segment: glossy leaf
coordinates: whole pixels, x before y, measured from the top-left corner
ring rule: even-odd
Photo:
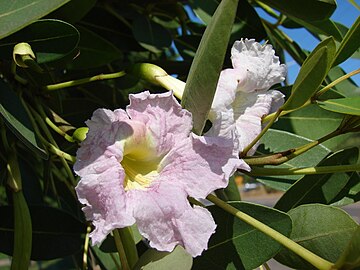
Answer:
[[[360,226],[358,226],[347,246],[347,247],[341,255],[335,265],[336,265],[337,269],[346,270],[355,269],[356,267],[360,267],[360,255],[359,257],[360,251]]]
[[[295,81],[293,86],[291,95],[282,107],[282,109],[286,110],[290,110],[295,109],[303,105],[306,101],[310,99],[317,90],[326,76],[332,62],[335,51],[335,43],[332,37],[330,37],[319,44],[306,59],[301,68],[298,76]]]
[[[272,7],[289,16],[298,18],[303,20],[312,21],[320,21],[329,18],[336,8],[336,2],[333,0],[305,0],[301,1],[293,0],[262,0],[263,3],[267,4]]]
[[[139,15],[133,20],[133,26],[132,30],[135,38],[139,43],[143,47],[148,50],[155,53],[159,53],[166,48],[170,47],[172,40],[171,36],[167,29],[160,25],[161,24],[156,23],[145,16]]]
[[[233,24],[238,3],[237,0],[222,0],[206,29],[197,51],[196,55],[192,63],[186,83],[186,85],[182,99],[182,106],[191,112],[193,116],[193,129],[196,134],[201,134],[210,109],[215,92],[218,80],[224,59],[231,31],[232,24]]]
[[[207,250],[199,257],[195,257],[193,269],[235,269],[239,270],[244,269],[254,269],[271,258],[281,249],[281,245],[274,240],[254,228],[246,223],[236,218],[232,215],[215,206],[208,207],[217,225],[216,233],[210,239]],[[289,236],[291,229],[291,219],[285,213],[266,207],[254,204],[242,202],[231,202],[230,205],[251,216],[280,232],[285,236]]]
[[[82,223],[67,213],[55,208],[40,206],[29,205],[29,209],[32,223],[32,245],[31,260],[46,260],[63,257],[80,251],[83,244],[82,236],[86,231],[86,226]],[[0,209],[0,235],[2,240],[0,243],[0,251],[11,256],[13,245],[13,236],[14,228],[12,206],[2,206]]]
[[[266,154],[270,152],[273,153],[284,151],[310,143],[312,140],[287,132],[278,130],[271,129],[266,132],[262,139],[260,141],[262,145],[257,149],[257,154]],[[287,168],[315,166],[317,164],[326,156],[330,153],[330,150],[323,146],[319,145],[303,154],[280,165],[275,168]],[[258,177],[257,180],[272,188],[285,191],[286,190],[299,179],[303,176],[300,175],[291,175],[287,176],[270,176]],[[272,166],[264,166],[270,168],[274,166]]]
[[[47,159],[47,153],[40,147],[38,143],[32,126],[29,118],[20,100],[16,94],[10,89],[8,84],[0,80],[0,114],[4,120],[7,125],[11,130],[27,147],[31,149],[34,153],[42,158]]]
[[[351,56],[355,51],[359,49],[360,45],[360,18],[359,16],[350,29],[349,29],[341,43],[336,53],[335,58],[333,65],[335,66],[341,63]]]
[[[34,21],[46,15],[60,7],[70,0],[54,0],[50,1],[46,0],[19,0],[15,1],[0,1],[0,16],[1,20],[0,29],[0,39],[5,37],[15,32],[28,25]]]
[[[288,212],[293,222],[293,227],[290,238],[307,249],[315,253],[319,256],[331,262],[336,262],[348,244],[354,233],[357,229],[358,225],[347,213],[340,209],[332,206],[327,206],[319,204],[309,204],[307,205],[303,205],[291,210]],[[314,267],[293,253],[288,250],[284,249],[274,258],[278,261],[292,268],[308,270],[315,269]]]
[[[347,184],[352,176],[356,172],[351,172],[349,173],[319,174],[320,175],[307,175],[299,180],[292,186],[285,193],[276,203],[275,208],[286,212],[293,208],[303,204],[316,203],[328,204],[332,203],[337,196]],[[356,164],[359,152],[358,148],[350,148],[352,149],[343,150],[331,155],[318,164],[318,166],[326,166],[343,165]]]
[[[85,69],[92,68],[108,64],[112,61],[117,60],[122,58],[122,54],[113,44],[91,31],[84,27],[78,27],[80,32],[81,40],[80,38],[79,48],[80,54],[74,60],[71,64],[71,68],[76,69]]]
[[[133,269],[136,270],[155,270],[153,269],[162,270],[166,270],[170,268],[176,270],[188,270],[192,269],[193,259],[181,246],[176,246],[172,252],[166,252],[158,251],[154,249],[150,249],[145,252],[139,259],[139,260]]]
[[[326,110],[335,112],[343,114],[355,115],[360,116],[360,98],[359,96],[357,97],[353,97],[337,99],[331,99],[323,101],[317,101],[317,104],[322,108]]]
[[[73,51],[79,43],[80,35],[76,28],[70,24],[63,21],[50,19],[40,20],[33,23],[14,34],[2,40],[0,47],[0,52],[5,58],[11,59],[13,48],[17,43],[24,42],[29,43],[33,51],[36,55],[36,59],[39,64],[50,62],[61,59]]]

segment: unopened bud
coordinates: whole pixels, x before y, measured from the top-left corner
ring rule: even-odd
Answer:
[[[80,142],[84,141],[86,138],[87,133],[89,129],[90,128],[84,127],[79,127],[81,128],[77,128],[74,132],[72,136],[72,137],[75,141]]]
[[[127,73],[131,74],[155,85],[161,86],[170,91],[172,90],[175,96],[181,99],[185,88],[185,83],[180,80],[173,77],[167,74],[165,70],[153,64],[147,63],[140,63],[134,65],[128,69]]]

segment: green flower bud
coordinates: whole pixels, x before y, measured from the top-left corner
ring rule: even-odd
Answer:
[[[79,127],[81,128],[77,128],[74,132],[72,136],[73,139],[78,142],[83,142],[81,141],[85,140],[87,132],[88,132],[89,128],[87,127]]]

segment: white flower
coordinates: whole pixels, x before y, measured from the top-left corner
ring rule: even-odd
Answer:
[[[286,66],[280,63],[271,45],[261,45],[251,38],[234,42],[231,52],[231,59],[234,68],[223,70],[220,75],[215,95],[209,115],[209,118],[213,125],[206,135],[211,136],[222,136],[226,137],[233,136],[233,133],[237,133],[241,151],[252,142],[255,137],[260,133],[262,128],[261,122],[261,118],[277,110],[284,102],[284,95],[280,92],[276,90],[267,91],[271,86],[284,80],[286,75]],[[249,152],[250,155],[254,154],[257,146],[254,146]]]

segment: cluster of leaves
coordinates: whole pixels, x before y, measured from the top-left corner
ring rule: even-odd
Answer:
[[[0,252],[13,257],[12,269],[25,269],[29,260],[47,261],[45,269],[85,268],[120,269],[113,238],[109,237],[100,248],[88,246],[88,232],[91,227],[85,220],[74,191],[77,180],[71,169],[72,157],[76,152],[84,123],[96,108],[124,108],[128,102],[128,94],[149,89],[153,92],[166,91],[132,70],[135,63],[153,63],[187,82],[182,102],[183,106],[194,114],[194,131],[201,133],[213,98],[220,70],[229,65],[229,49],[234,40],[242,38],[254,38],[258,41],[267,40],[272,44],[283,63],[286,52],[302,67],[294,85],[286,85],[281,88],[288,100],[279,112],[280,118],[261,139],[261,145],[254,157],[243,157],[252,167],[251,175],[271,188],[286,191],[273,208],[240,201],[237,188],[233,183],[221,193],[224,200],[233,200],[230,205],[274,229],[342,269],[353,269],[360,266],[360,226],[338,207],[360,201],[360,177],[355,168],[347,172],[336,172],[345,167],[357,168],[359,152],[354,134],[360,130],[360,103],[358,87],[339,66],[346,58],[359,56],[360,19],[349,29],[329,18],[336,8],[336,3],[331,0],[282,1],[274,0],[251,1],[239,0],[144,1],[80,0],[18,0],[0,3],[0,106],[1,122],[0,167]],[[278,242],[216,206],[209,206],[218,227],[203,255],[193,260],[179,247],[169,254],[150,250],[133,227],[133,234],[140,258],[134,269],[167,269],[171,265],[180,269],[254,269],[272,258],[295,269],[313,269],[312,265],[281,246]],[[319,40],[319,44],[311,54],[303,49],[283,32],[284,28],[305,28]],[[297,174],[293,168],[332,166],[336,171],[312,175],[307,171]],[[18,43],[29,43],[37,58],[25,51],[13,49]],[[260,10],[274,18],[277,23],[272,23],[258,15]],[[341,76],[341,83],[332,83]],[[275,118],[264,119],[265,123]]]

